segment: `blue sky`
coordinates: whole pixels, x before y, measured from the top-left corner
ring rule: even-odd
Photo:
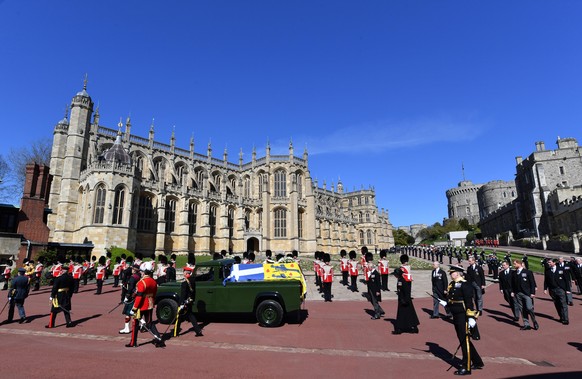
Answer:
[[[254,145],[261,157],[269,139],[273,154],[286,153],[290,139],[298,156],[307,146],[311,175],[329,186],[340,178],[347,190],[375,187],[379,207],[388,209],[393,226],[439,222],[448,215],[445,191],[461,181],[463,164],[466,178],[476,183],[514,179],[516,156],[527,156],[534,150],[536,141],[545,141],[547,149],[554,149],[557,136],[582,139],[582,75],[582,1],[432,1],[306,1],[56,1],[0,0],[0,154],[6,155],[11,147],[49,136],[74,94],[81,89],[85,72],[89,77],[88,92],[100,107],[101,125],[113,128],[131,113],[132,133],[146,137],[153,117],[157,140],[168,143],[174,126],[177,146],[187,148],[193,134],[196,152],[205,154],[209,140],[216,158],[228,147],[230,161],[237,161],[240,148],[248,162]]]

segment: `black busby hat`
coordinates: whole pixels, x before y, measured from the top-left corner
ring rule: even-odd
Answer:
[[[400,260],[401,264],[407,263],[409,260],[409,258],[407,254],[403,254],[400,256]]]

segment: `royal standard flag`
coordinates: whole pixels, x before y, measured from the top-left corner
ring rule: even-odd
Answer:
[[[306,291],[306,283],[302,272],[300,268],[298,263],[294,262],[292,263],[284,263],[264,264],[264,274],[265,280],[297,280],[301,282],[302,286],[302,295],[305,295]]]

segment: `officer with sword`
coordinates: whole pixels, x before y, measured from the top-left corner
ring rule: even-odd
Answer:
[[[68,265],[63,265],[61,270],[58,272],[58,276],[54,279],[51,294],[49,299],[51,303],[51,309],[49,323],[45,328],[55,328],[56,315],[63,310],[67,328],[74,327],[74,324],[71,319],[71,300],[73,293],[74,281],[72,277],[68,272]]]

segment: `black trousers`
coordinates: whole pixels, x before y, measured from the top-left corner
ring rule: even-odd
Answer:
[[[381,274],[381,288],[383,291],[387,291],[389,289],[388,286],[388,274]]]
[[[357,282],[357,275],[350,275],[351,279],[351,290],[354,291],[358,291]]]
[[[461,368],[471,372],[471,364],[478,365],[483,365],[483,361],[471,341],[468,331],[467,319],[463,306],[463,312],[453,312],[453,322],[462,352],[462,364]]]
[[[323,287],[323,292],[324,300],[327,301],[331,301],[331,292],[332,282],[324,282],[322,283]]]

